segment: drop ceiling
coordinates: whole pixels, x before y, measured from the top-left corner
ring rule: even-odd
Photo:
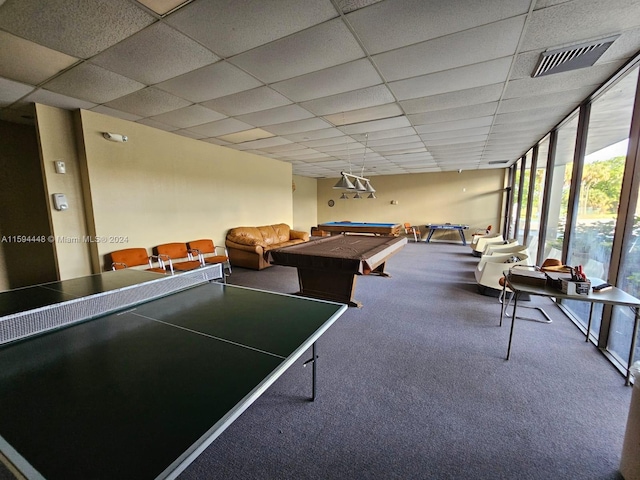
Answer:
[[[496,168],[511,164],[640,51],[640,2],[629,0],[310,0],[194,0],[189,2],[170,0],[0,0],[0,120],[30,123],[35,102],[67,109],[86,109],[135,122],[183,136],[291,163],[294,174],[311,177],[338,177],[341,171],[363,172],[365,176]],[[616,39],[591,67],[531,78],[543,52],[612,37]]]

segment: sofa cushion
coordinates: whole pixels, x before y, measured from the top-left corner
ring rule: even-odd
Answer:
[[[232,242],[239,244],[244,245],[254,246],[263,245],[263,240],[262,235],[257,227],[235,227],[237,228],[230,229],[227,235],[227,239]]]

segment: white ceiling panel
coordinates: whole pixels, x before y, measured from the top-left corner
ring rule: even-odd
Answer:
[[[88,63],[83,63],[66,71],[43,85],[45,89],[58,93],[79,98],[95,103],[106,103],[117,98],[130,94],[145,87],[145,85],[136,81],[105,69]]]
[[[243,142],[247,148],[261,148],[255,144],[247,145],[254,141],[274,137],[272,133],[256,128],[226,135],[219,137],[220,139],[230,143],[238,144]],[[285,142],[281,140],[280,144]]]
[[[484,127],[470,128],[469,129],[445,131],[433,133],[425,133],[420,135],[419,137],[426,142],[433,140],[449,138],[459,138],[463,136],[488,135],[491,129],[488,125]]]
[[[402,116],[391,118],[378,120],[356,124],[348,125],[340,127],[343,132],[349,134],[356,134],[361,133],[366,134],[373,132],[404,127],[409,127],[410,123],[406,117]]]
[[[265,130],[269,131],[277,135],[288,135],[296,133],[325,129],[331,127],[331,125],[325,121],[319,118],[312,118],[308,119],[291,122],[289,122],[273,125],[265,126]]]
[[[403,111],[397,103],[388,103],[388,104],[333,114],[322,117],[334,125],[338,126],[386,118],[398,116],[403,114]]]
[[[505,99],[501,102],[497,112],[498,114],[546,107],[553,108],[559,105],[566,104],[574,106],[593,92],[594,88],[593,85],[573,90],[551,93],[547,95],[539,95],[516,98]]]
[[[287,122],[291,122],[308,118],[315,116],[307,110],[297,105],[289,105],[238,116],[237,119],[256,126],[262,126],[278,124]]]
[[[0,78],[0,106],[9,106],[34,90],[33,86],[24,84],[3,78]]]
[[[384,53],[371,57],[387,81],[393,81],[441,71],[513,55],[516,51],[519,39],[522,33],[525,16],[516,17],[486,25]]]
[[[0,29],[66,54],[80,58],[88,58],[127,38],[155,21],[154,17],[126,0],[93,0],[89,2],[82,0],[47,0],[46,5],[40,0],[21,0],[5,3],[1,6]]]
[[[309,131],[304,131],[300,133],[295,133],[291,134],[283,135],[283,137],[293,142],[305,142],[311,140],[326,139],[336,137],[340,137],[344,136],[344,132],[336,128],[324,128],[319,130]]]
[[[498,101],[484,104],[472,105],[467,107],[450,109],[410,115],[407,116],[413,125],[418,125],[438,123],[449,121],[460,120],[470,118],[489,116],[495,114],[498,107]]]
[[[598,65],[588,68],[535,78],[530,78],[517,79],[510,82],[505,90],[504,99],[516,98],[520,97],[547,94],[573,90],[581,87],[592,86],[594,90],[599,84],[598,79],[604,76],[609,77],[613,72],[612,68],[610,64]]]
[[[506,81],[511,63],[511,56],[503,58],[457,68],[445,71],[388,83],[389,87],[399,100],[404,100],[422,97],[498,83]]]
[[[439,0],[394,0],[379,3],[370,7],[348,14],[347,18],[371,54],[379,53],[461,31],[518,15],[526,14],[530,4],[529,0],[487,0],[480,2],[443,2]]]
[[[228,57],[290,35],[328,20],[337,17],[338,13],[329,0],[316,0],[308,2],[302,2],[298,0],[251,0],[239,2],[233,2],[222,0],[209,0],[191,3],[166,19],[167,22],[222,56]]]
[[[453,121],[436,123],[437,124],[428,124],[416,126],[416,131],[420,134],[440,132],[455,130],[463,130],[471,128],[490,126],[493,121],[493,116],[487,116],[485,117],[480,117],[462,120]]]
[[[292,103],[289,99],[268,87],[265,86],[256,88],[202,102],[202,105],[206,107],[230,116],[241,115],[288,105]]]
[[[229,61],[265,82],[272,83],[344,63],[364,57],[364,53],[341,19],[335,19],[233,57]]]
[[[0,76],[17,81],[37,85],[66,69],[78,61],[79,59],[23,39],[6,32],[0,31]],[[25,58],[31,59],[26,63]]]
[[[191,131],[210,137],[216,137],[251,129],[253,128],[253,126],[245,123],[233,118],[228,118],[222,120],[211,122],[193,127],[190,128]]]
[[[332,67],[272,84],[271,87],[296,102],[300,102],[342,93],[380,84],[383,81],[369,60],[365,58]]]
[[[632,27],[637,27],[640,16],[640,2],[625,0],[611,0],[607,1],[589,0],[569,2],[534,11],[530,18],[528,27],[522,42],[522,52],[552,46],[562,46],[568,44],[610,35]]]
[[[156,23],[91,59],[91,62],[110,70],[148,85],[155,84],[217,61],[219,57],[192,40],[182,34],[162,23]]]
[[[60,94],[42,89],[38,89],[10,107],[13,108],[20,108],[31,103],[40,103],[64,109],[72,110],[79,109],[86,109],[88,110],[96,106],[96,104],[76,98]]]
[[[260,149],[277,146],[279,145],[292,144],[292,143],[281,137],[276,137],[272,136],[272,137],[253,140],[251,141],[247,141],[241,144],[237,145],[238,149]],[[237,134],[232,134],[220,137],[220,139],[224,139],[228,137],[235,138],[230,136]],[[239,134],[243,134],[240,131]]]
[[[225,118],[225,116],[219,113],[199,105],[193,105],[186,107],[155,116],[151,118],[164,123],[170,125],[180,128],[187,128],[202,124],[207,123]]]
[[[149,87],[116,99],[106,103],[105,105],[116,110],[120,110],[144,117],[153,116],[188,106],[190,102],[153,87]]]
[[[485,168],[492,159],[514,161],[640,51],[640,4],[634,0],[493,0],[450,2],[439,0],[241,0],[193,0],[181,6],[181,0],[142,0],[149,8],[134,0],[0,0],[0,120],[34,124],[34,102],[72,110],[82,108],[206,142],[288,162],[299,175],[339,177],[340,171],[325,162],[360,162],[365,152],[376,174],[410,174],[428,168],[451,171],[461,158],[473,159],[473,168]],[[619,36],[593,67],[535,78],[530,78],[542,51],[614,35]],[[438,167],[422,166],[432,156],[438,160]]]
[[[262,84],[258,81],[227,62],[220,62],[192,71],[181,76],[158,84],[157,87],[168,92],[197,103],[255,88]]]
[[[368,107],[386,104],[394,101],[394,97],[385,85],[381,85],[366,88],[301,103],[303,107],[318,115],[329,115],[334,113],[360,109]]]
[[[500,100],[504,87],[504,83],[489,85],[467,89],[459,90],[447,93],[434,95],[408,100],[401,101],[400,104],[407,114],[421,113],[463,107],[465,108],[470,105],[488,103]]]

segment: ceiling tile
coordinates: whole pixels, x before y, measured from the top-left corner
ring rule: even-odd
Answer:
[[[196,133],[202,134],[206,136],[217,137],[246,130],[251,130],[253,126],[232,118],[229,118],[212,122],[196,126],[189,129]]]
[[[424,143],[421,139],[420,141],[400,144],[386,145],[371,147],[374,151],[379,152],[394,152],[413,151],[426,149]]]
[[[418,125],[438,123],[447,121],[460,120],[468,118],[482,117],[495,114],[498,107],[498,101],[482,104],[437,111],[410,115],[407,116],[413,125]]]
[[[309,140],[314,140],[330,138],[335,137],[339,137],[344,136],[344,132],[336,128],[324,128],[322,129],[297,133],[284,135],[284,137],[293,142],[301,142]]]
[[[298,0],[251,0],[240,2],[232,2],[224,0],[208,0],[193,3],[184,7],[167,18],[167,22],[222,56],[228,57],[303,30],[336,17],[338,13],[329,0],[318,0],[302,2]]]
[[[402,137],[416,134],[415,128],[411,127],[404,127],[400,128],[396,128],[379,131],[368,132],[362,133],[353,134],[352,137],[356,140],[364,143],[367,138],[371,141],[378,139],[384,139],[396,137]]]
[[[237,146],[240,150],[249,149],[258,149],[271,147],[288,144],[293,144],[289,141],[280,137],[275,137],[267,131],[266,133],[272,136],[269,138],[263,138],[245,142]],[[231,134],[219,138],[223,139],[237,134]],[[239,132],[240,135],[244,132]],[[254,129],[258,130],[264,131],[260,129]]]
[[[435,111],[491,102],[499,100],[505,83],[494,84],[435,95],[408,100],[401,101],[400,104],[407,114],[411,114]]]
[[[534,78],[524,78],[511,81],[508,84],[503,97],[505,99],[544,94],[570,90],[585,86],[593,86],[594,88],[605,80],[612,74],[614,69],[609,64],[605,64],[583,69],[550,75]]]
[[[336,126],[349,124],[398,116],[404,113],[397,103],[389,103],[389,104],[366,108],[325,116],[324,118]]]
[[[327,115],[335,113],[342,112],[391,103],[395,100],[393,96],[385,85],[380,85],[357,90],[317,99],[301,103],[304,108],[318,115]]]
[[[552,93],[545,95],[538,95],[515,98],[505,99],[501,101],[497,111],[499,113],[506,113],[545,107],[554,107],[563,104],[575,105],[579,103],[594,91],[593,85],[573,90]]]
[[[273,125],[265,126],[265,130],[269,131],[277,135],[288,135],[296,133],[325,129],[332,126],[320,118],[311,118],[307,119]]]
[[[393,137],[373,140],[369,139],[365,139],[366,144],[369,148],[373,148],[379,146],[394,145],[401,144],[405,144],[410,142],[421,141],[421,138],[417,135],[413,134],[413,135],[404,136],[400,137]]]
[[[155,84],[217,61],[219,57],[192,40],[182,34],[162,23],[156,23],[93,58],[91,62],[103,67],[149,85]]]
[[[454,130],[463,130],[469,128],[488,126],[492,125],[493,120],[493,116],[488,116],[482,117],[452,121],[421,125],[414,127],[419,134],[439,132]]]
[[[85,0],[47,0],[45,9],[42,0],[20,0],[13,2],[8,2],[3,5],[0,17],[0,28],[37,43],[72,56],[86,59],[115,44],[156,21],[154,17],[136,6],[127,0],[93,0],[89,2]]]
[[[364,53],[357,42],[341,19],[335,19],[316,26],[233,57],[229,61],[263,81],[270,83],[287,79],[364,57]]]
[[[230,134],[221,136],[219,138],[225,141],[236,144],[245,142],[250,143],[253,141],[267,138],[275,136],[271,133],[258,128],[254,128],[256,129],[252,129]],[[248,148],[260,148],[258,147],[252,146]]]
[[[472,136],[468,136],[453,138],[449,138],[433,139],[425,142],[428,148],[438,145],[461,145],[467,143],[471,143],[481,141],[485,141],[489,135],[474,135]]]
[[[489,134],[491,126],[484,126],[480,127],[458,130],[452,130],[439,132],[429,133],[424,133],[420,135],[420,138],[426,142],[432,140],[448,138],[459,138],[464,136],[485,135]]]
[[[225,118],[225,116],[219,113],[199,105],[192,105],[187,107],[182,108],[168,112],[152,117],[152,119],[180,128],[187,128],[202,124],[207,123]]]
[[[186,129],[180,129],[172,132],[171,133],[179,135],[185,137],[194,139],[199,140],[208,141],[203,139],[205,138],[205,137],[199,134],[197,134]],[[214,142],[210,142],[208,143],[212,143]]]
[[[173,10],[178,8],[179,6],[190,2],[192,0],[136,0],[140,3],[144,5],[156,13],[160,15],[164,15]]]
[[[377,55],[372,58],[386,80],[390,81],[413,77],[491,60],[515,54],[524,25],[525,15],[505,20],[464,31]]]
[[[240,120],[255,126],[263,126],[295,121],[313,117],[313,114],[297,105],[289,105],[247,114],[236,117]]]
[[[142,118],[141,116],[122,111],[108,107],[104,105],[99,105],[91,109],[92,111],[113,117],[135,122],[136,121]]]
[[[522,43],[521,51],[525,51],[556,46],[564,46],[568,44],[610,35],[632,27],[637,27],[640,16],[640,3],[635,1],[619,0],[602,1],[598,0],[583,0],[564,3],[535,11],[531,15]]]
[[[0,30],[0,76],[28,84],[37,85],[54,75],[69,67],[79,60],[76,58],[23,39]]]
[[[149,87],[106,103],[106,106],[119,110],[135,114],[144,117],[158,115],[173,110],[188,106],[189,102],[153,87]]]
[[[389,83],[389,87],[399,100],[405,100],[449,92],[498,83],[506,81],[511,63],[511,56],[458,68]]]
[[[346,15],[347,21],[351,24],[369,52],[374,54],[413,44],[515,16],[527,13],[530,5],[529,0],[514,0],[510,1],[494,0],[487,0],[480,2],[444,2],[440,0],[397,0],[382,2]]]
[[[166,131],[174,131],[179,129],[174,126],[168,125],[162,122],[160,122],[151,118],[144,118],[137,121],[137,123],[143,124],[158,129]]]
[[[332,67],[273,84],[270,86],[295,102],[301,102],[381,84],[382,80],[368,59],[365,58]]]
[[[119,97],[132,93],[145,87],[145,85],[136,81],[105,69],[88,63],[82,63],[59,75],[43,85],[45,89],[66,95],[75,97],[96,103],[106,103]]]
[[[393,129],[404,127],[409,127],[410,125],[409,121],[404,116],[394,117],[395,118],[377,120],[355,124],[348,125],[340,127],[340,130],[348,134],[367,133],[374,132],[382,130]]]
[[[69,110],[82,109],[88,110],[96,106],[96,104],[42,89],[38,89],[21,100],[12,106],[12,108],[19,108],[28,103],[41,103],[47,105]]]
[[[27,85],[0,77],[0,107],[2,107],[10,105],[34,90],[34,86]]]
[[[227,62],[218,62],[156,85],[159,88],[197,103],[255,88],[261,86],[260,82]]]
[[[284,96],[268,87],[264,86],[203,102],[202,105],[217,111],[233,116],[260,111],[291,104],[292,102]]]
[[[306,146],[313,148],[323,147],[335,145],[345,145],[348,143],[356,143],[356,141],[350,137],[345,135],[341,132],[337,131],[342,135],[336,137],[321,139],[305,141],[299,142]]]

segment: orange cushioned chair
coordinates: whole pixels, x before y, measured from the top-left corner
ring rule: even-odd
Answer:
[[[413,226],[412,227],[410,223],[404,223],[404,227],[405,235],[413,235],[414,239],[414,241],[418,242],[418,238],[421,238],[421,233],[418,227]]]
[[[117,270],[132,267],[143,266],[147,266],[151,267],[145,270],[165,274],[167,273],[166,269],[162,268],[162,261],[157,262],[161,265],[160,267],[153,267],[153,260],[158,261],[158,257],[154,256],[149,256],[145,248],[130,248],[116,251],[110,253],[112,270]]]
[[[188,247],[192,252],[192,254],[198,255],[201,262],[208,264],[213,264],[222,263],[224,268],[228,269],[229,273],[231,273],[231,267],[229,261],[227,249],[224,247],[216,247],[211,239],[202,239],[188,242]]]
[[[199,259],[195,261],[192,251],[188,248],[186,243],[179,243],[175,242],[173,243],[161,244],[156,247],[156,251],[158,255],[163,262],[168,262],[170,267],[174,270],[181,271],[190,271],[204,266],[203,262]]]

